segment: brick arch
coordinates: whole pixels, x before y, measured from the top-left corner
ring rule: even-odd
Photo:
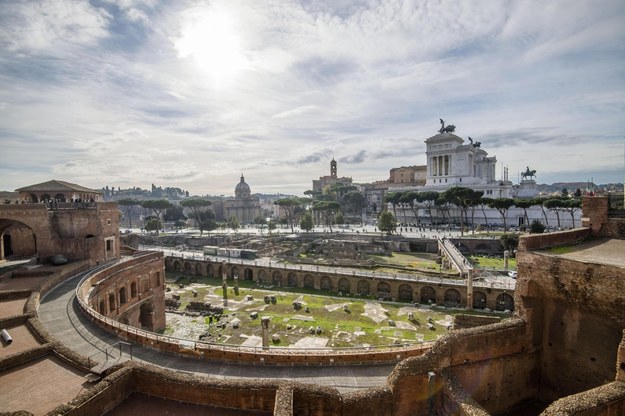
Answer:
[[[411,286],[407,284],[401,284],[398,289],[398,299],[399,301],[408,302],[412,302],[413,300],[413,291]]]
[[[298,279],[299,281],[297,274],[293,272],[291,272],[288,274],[287,281],[287,285],[290,287],[298,287]]]
[[[243,280],[253,280],[254,274],[252,269],[248,268],[247,267],[244,271],[243,276],[242,275]]]
[[[386,282],[379,282],[376,289],[377,291],[377,295],[380,297],[390,297],[390,293],[391,289],[389,284]]]
[[[456,307],[460,306],[461,300],[461,296],[459,291],[455,289],[451,288],[452,289],[448,289],[445,291],[444,300],[444,305],[450,307]]]
[[[370,293],[370,285],[368,281],[366,280],[359,280],[357,284],[357,293],[361,295],[369,295]]]
[[[304,287],[310,288],[314,288],[314,278],[312,275],[308,274],[307,273],[304,277]]]
[[[487,299],[486,294],[480,291],[475,291],[473,294],[473,308],[476,309],[485,309],[486,307],[486,303]]]
[[[436,302],[436,292],[434,288],[430,286],[424,286],[421,290],[421,303],[430,304],[435,304]]]
[[[272,284],[280,286],[282,286],[283,282],[282,281],[282,274],[278,271],[274,271],[272,274]]]
[[[338,290],[343,293],[350,293],[350,280],[344,277],[343,277],[339,279],[338,286]]]
[[[268,282],[268,274],[266,270],[262,270],[261,268],[258,273],[258,282],[264,283]]]
[[[500,311],[509,310],[511,311],[514,310],[514,301],[513,297],[509,294],[505,292],[499,295],[496,300],[496,307],[495,309]]]
[[[53,252],[51,228],[48,215],[48,211],[45,205],[41,204],[31,204],[9,205],[0,205],[0,245],[10,244],[10,238],[4,236],[11,235],[11,227],[25,227],[32,232],[32,243],[26,243],[32,246],[24,256],[33,256],[38,253],[41,258],[46,258],[57,253]],[[6,253],[10,247],[5,247],[0,250],[0,260],[4,259]]]
[[[323,290],[332,290],[332,282],[330,278],[330,277],[324,275],[324,276],[321,277],[320,284],[320,288]]]

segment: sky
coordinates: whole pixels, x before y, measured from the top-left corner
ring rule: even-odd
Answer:
[[[456,135],[482,142],[482,148],[497,159],[497,178],[506,166],[513,183],[527,167],[536,170],[537,183],[592,180],[596,183],[624,182],[625,138],[625,0],[434,0],[220,1],[98,0],[0,1],[0,190],[9,190],[57,178],[92,188],[174,186],[198,195],[232,195],[242,173],[254,193],[301,194],[312,187],[312,180],[329,173],[332,157],[338,162],[338,175],[352,177],[357,184],[388,179],[390,168],[426,164],[424,141],[438,132],[441,119],[456,126]]]

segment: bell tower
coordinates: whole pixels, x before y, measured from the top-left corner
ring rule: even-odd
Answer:
[[[332,178],[337,178],[337,163],[333,158],[330,164],[330,173]]]

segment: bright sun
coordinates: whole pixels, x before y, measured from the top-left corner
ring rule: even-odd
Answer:
[[[181,57],[191,57],[195,61],[199,68],[213,79],[217,85],[233,81],[238,73],[248,66],[248,62],[243,53],[235,18],[226,10],[212,8],[192,13],[182,29],[181,35],[175,45]]]

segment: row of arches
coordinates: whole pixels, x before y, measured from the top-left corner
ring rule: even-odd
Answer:
[[[262,285],[277,287],[299,287],[360,296],[374,296],[380,299],[442,305],[449,307],[461,307],[466,306],[467,298],[458,289],[419,283],[394,283],[367,278],[308,273],[285,270],[274,270],[262,268],[223,264],[206,261],[187,261],[171,258],[165,262],[169,270],[216,277],[221,277],[225,274],[228,279],[236,277],[241,280],[254,281]],[[477,309],[514,310],[514,300],[512,295],[505,292],[499,293],[494,299],[492,294],[477,290],[473,292],[473,308]]]

